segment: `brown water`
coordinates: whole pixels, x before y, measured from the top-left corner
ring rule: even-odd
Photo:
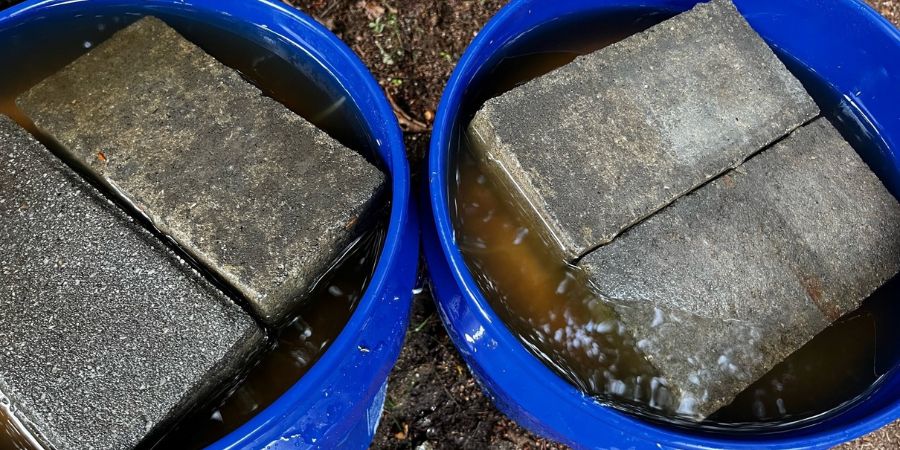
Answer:
[[[273,330],[275,345],[238,385],[211,406],[202,406],[167,435],[155,448],[201,448],[228,434],[266,407],[297,382],[334,340],[349,320],[373,272],[383,241],[389,207],[385,205],[375,216],[374,221],[320,280],[292,322],[281,330]],[[237,70],[260,89],[348,146],[359,151],[372,161],[378,163],[372,143],[356,108],[336,81],[308,74],[290,62],[226,30],[180,18],[164,18],[167,23],[222,62]],[[11,44],[0,49],[0,59],[16,69],[0,71],[0,113],[11,117],[45,143],[50,142],[35,130],[30,120],[15,107],[15,97],[138,18],[134,14],[65,18],[65,24],[42,23],[10,31],[12,36],[0,34],[0,41]],[[38,448],[23,429],[11,420],[6,409],[0,406],[0,449],[30,450]]]
[[[7,400],[0,393],[0,450],[29,450],[36,449],[37,445],[32,439],[13,418],[11,414],[8,410],[10,406]]]
[[[644,418],[690,428],[722,432],[736,432],[778,430],[802,425],[804,420],[839,411],[864,396],[898,360],[897,344],[900,339],[890,319],[899,317],[900,280],[893,280],[869,299],[858,310],[840,319],[738,396],[734,402],[699,424],[678,416],[667,387],[641,353],[629,330],[619,321],[610,304],[595,296],[585,283],[585,274],[552,252],[528,219],[512,205],[511,197],[473,155],[465,132],[457,131],[455,181],[451,184],[456,240],[471,271],[489,303],[529,351],[558,374],[583,391],[611,405]],[[473,98],[464,108],[464,117],[470,117],[485,100],[571,61],[578,55],[597,49],[667,17],[636,12],[634,17],[569,19],[533,32],[511,45],[489,74],[471,89]],[[845,106],[833,102],[825,92],[811,92],[824,112],[846,135],[855,133],[848,124],[858,123]],[[867,142],[847,138],[865,156]]]
[[[385,227],[380,223],[375,229],[369,231],[357,241],[335,267],[320,282],[313,291],[308,302],[300,310],[297,318],[282,330],[275,348],[253,369],[245,380],[220,404],[210,410],[201,411],[184,422],[154,448],[202,448],[214,442],[240,426],[260,411],[272,403],[299,380],[335,339],[349,319],[359,301],[372,274],[383,240]]]
[[[593,294],[585,282],[585,274],[551,252],[538,234],[530,231],[532,225],[507,199],[509,194],[499,188],[466,149],[462,148],[458,160],[455,206],[456,241],[472,273],[489,303],[527,348],[549,367],[580,389],[626,411],[649,417],[689,425],[689,421],[678,420],[668,391],[653,367],[642,355],[633,337],[608,304]],[[862,307],[833,324],[739,395],[733,403],[707,419],[703,427],[728,428],[738,424],[746,430],[751,423],[783,426],[833,410],[864,395],[897,361],[897,334],[890,320],[900,316],[900,306],[895,302],[900,292],[900,279],[895,279],[865,301]]]

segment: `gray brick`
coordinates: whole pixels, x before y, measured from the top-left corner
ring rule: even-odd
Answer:
[[[18,417],[49,446],[60,449],[128,449],[149,433],[156,433],[189,408],[227,385],[264,345],[264,334],[251,318],[106,199],[12,122],[0,116],[0,329],[0,390],[12,403]]]
[[[384,185],[384,175],[363,158],[255,88],[160,21],[149,17],[127,28],[22,96],[18,102],[37,125],[60,141],[74,157],[140,209],[159,228],[248,299],[262,319],[273,324],[284,320],[314,281],[353,237],[353,227]]]
[[[470,124],[469,135],[491,171],[515,193],[515,201],[545,226],[549,240],[557,243],[565,256],[572,258],[613,239],[618,233],[706,181],[741,163],[745,158],[816,116],[819,110],[800,85],[728,1],[715,0],[580,59],[487,102]]]
[[[826,119],[818,119],[739,167],[676,202],[585,257],[582,262],[599,294],[618,306],[624,322],[635,332],[644,350],[673,388],[679,389],[686,408],[693,402],[697,417],[706,416],[732,400],[742,390],[840,316],[857,308],[861,301],[900,271],[900,205]]]

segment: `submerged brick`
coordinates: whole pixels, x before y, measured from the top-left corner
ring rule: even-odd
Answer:
[[[728,1],[715,0],[591,54],[494,99],[488,100],[470,124],[469,135],[490,169],[514,193],[515,201],[545,226],[548,235],[570,259],[613,239],[616,235],[706,181],[741,163],[744,159],[817,115],[819,110],[802,87]]]
[[[173,254],[10,120],[0,117],[0,362],[0,397],[7,397],[17,416],[48,447],[60,449],[129,449],[147,435],[159,432],[189,408],[227,386],[263,347],[265,335],[250,317]]]
[[[635,332],[641,347],[672,388],[680,392],[682,411],[703,418],[730,402],[741,391],[839,317],[857,308],[864,299],[900,271],[900,204],[826,119],[818,119],[739,167],[676,202],[585,257],[582,262],[599,294],[617,306],[624,322]]]
[[[269,324],[283,321],[312,284],[354,236],[354,227],[384,185],[384,175],[357,153],[345,147],[260,91],[157,19],[145,17],[23,95],[17,102],[40,128],[54,136],[79,161],[146,215],[159,230],[175,239],[179,245],[249,300],[258,315]]]

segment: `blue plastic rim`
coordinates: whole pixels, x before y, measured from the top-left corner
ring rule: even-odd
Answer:
[[[836,415],[805,426],[767,434],[717,434],[673,428],[641,420],[596,403],[547,368],[514,337],[482,295],[454,241],[449,199],[454,157],[452,143],[468,97],[475,94],[478,84],[495,67],[505,50],[530,33],[576,15],[615,13],[632,7],[671,14],[689,9],[697,0],[578,0],[562,1],[514,0],[497,14],[478,34],[459,62],[444,93],[437,114],[428,163],[429,200],[422,205],[434,218],[423,222],[424,250],[442,319],[451,337],[485,392],[504,413],[536,433],[581,448],[824,448],[860,436],[900,417],[900,369],[895,367],[864,400]],[[779,55],[805,81],[826,86],[841,102],[860,114],[858,130],[877,147],[874,168],[896,196],[900,191],[900,32],[870,8],[854,0],[799,0],[780,2],[760,0],[734,0],[739,10]]]
[[[399,353],[408,324],[411,299],[417,272],[419,235],[417,214],[410,200],[409,171],[400,130],[393,113],[381,89],[354,53],[333,34],[309,17],[277,1],[247,0],[47,0],[30,2],[0,11],[0,42],[8,43],[36,20],[51,23],[95,15],[152,14],[167,20],[196,21],[226,29],[280,56],[301,70],[313,70],[312,78],[336,83],[342,88],[361,115],[369,138],[391,180],[391,212],[383,247],[372,280],[346,326],[326,351],[308,372],[275,402],[238,429],[214,444],[210,448],[366,448],[371,441],[381,415],[388,375]],[[3,61],[5,71],[10,69],[11,61]]]

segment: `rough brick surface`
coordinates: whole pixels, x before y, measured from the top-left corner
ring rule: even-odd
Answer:
[[[704,417],[730,402],[734,396],[840,316],[857,308],[859,303],[900,270],[900,205],[826,119],[818,119],[739,167],[676,202],[585,257],[582,262],[598,292],[618,305],[623,319],[643,341],[640,346],[672,386],[681,391],[683,410]]]
[[[36,124],[59,140],[73,156],[140,209],[155,225],[247,298],[260,316],[269,323],[282,321],[353,235],[353,227],[384,183],[384,175],[357,153],[345,147],[258,90],[157,19],[145,17],[23,95],[18,101]]]
[[[728,1],[715,0],[589,55],[487,102],[471,122],[469,133],[491,168],[508,187],[515,186],[516,200],[546,225],[550,236],[570,259],[615,237],[621,230],[643,219],[686,192],[743,161],[747,157],[817,115],[817,105]]]
[[[263,347],[264,335],[252,318],[195,273],[156,240],[8,119],[0,117],[0,336],[0,392],[10,399],[18,417],[48,444],[59,449],[117,449],[128,448],[225,385]]]

